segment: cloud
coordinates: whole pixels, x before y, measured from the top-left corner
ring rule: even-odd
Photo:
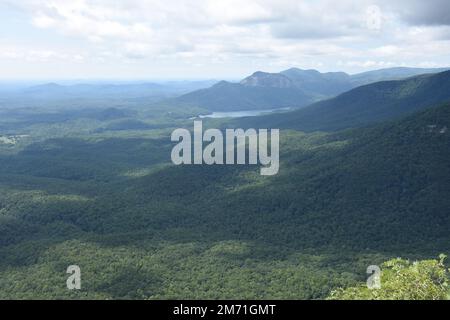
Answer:
[[[421,0],[400,0],[394,8],[394,9],[404,21],[412,25],[427,26],[435,26],[450,25],[450,2],[447,0],[429,0],[425,1]]]
[[[226,1],[206,1],[205,13],[213,23],[224,24],[248,24],[269,23],[283,18],[274,10],[273,6],[268,6],[269,2],[259,1],[261,2],[255,1],[230,0]]]
[[[17,61],[34,62],[44,62],[67,61],[78,62],[82,61],[86,58],[83,54],[66,51],[59,51],[53,50],[46,48],[33,48],[25,46],[1,45],[0,48],[0,59],[12,61],[17,60]]]
[[[396,66],[400,65],[399,64],[398,62],[388,61],[376,61],[372,60],[360,61],[355,61],[349,60],[351,61],[344,61],[346,62],[340,61],[339,60],[338,65],[345,67],[350,67],[371,68],[386,68]]]
[[[381,46],[376,48],[371,51],[372,52],[374,56],[382,56],[380,57],[387,56],[394,56],[398,55],[401,51],[401,50],[402,49],[395,45],[384,45],[386,46]]]
[[[49,16],[45,14],[41,13],[39,13],[32,18],[32,23],[36,26],[40,28],[49,28],[57,25],[57,21]]]
[[[32,13],[32,20],[35,26],[42,28],[52,28],[69,35],[83,36],[90,40],[95,40],[107,38],[123,39],[136,38],[147,36],[151,36],[152,31],[146,24],[132,21],[121,21],[119,12],[107,7],[106,4],[91,4],[84,0],[74,0],[70,1],[31,1],[31,9],[38,8],[37,13]]]
[[[69,1],[47,0],[5,0],[10,4],[5,10],[15,9],[28,19],[29,32],[21,33],[8,26],[4,19],[0,24],[12,45],[23,46],[30,54],[26,55],[14,50],[5,51],[0,56],[18,60],[38,59],[49,62],[66,60],[69,66],[76,62],[100,68],[100,64],[120,66],[127,64],[142,66],[130,72],[167,68],[212,74],[217,71],[208,65],[223,66],[222,72],[226,74],[234,72],[239,74],[267,68],[274,72],[276,67],[293,65],[306,68],[320,68],[324,70],[344,69],[348,71],[356,71],[404,63],[414,65],[425,63],[444,63],[450,65],[450,41],[449,2],[441,0],[420,1],[416,0],[340,0],[245,0],[188,0],[73,0]],[[39,34],[44,41],[35,40],[28,34]]]

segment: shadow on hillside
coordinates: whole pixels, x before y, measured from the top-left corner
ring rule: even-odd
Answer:
[[[410,169],[417,160],[411,147],[403,150],[394,142],[383,147],[375,143],[376,148],[355,141],[346,147],[309,151],[289,150],[279,175],[272,177],[258,177],[253,166],[168,166],[144,176],[128,178],[119,175],[128,169],[166,162],[170,152],[171,143],[163,139],[122,139],[114,138],[94,143],[76,139],[58,139],[31,146],[16,156],[0,158],[2,175],[16,175],[9,183],[16,189],[28,190],[30,186],[20,181],[24,177],[34,177],[32,188],[60,194],[74,193],[73,183],[82,195],[96,195],[91,202],[69,201],[30,203],[22,199],[25,204],[16,215],[0,221],[5,230],[16,230],[3,235],[1,255],[5,256],[22,249],[24,253],[16,259],[0,259],[3,267],[35,263],[49,245],[73,239],[80,239],[96,243],[106,247],[129,246],[143,249],[162,243],[187,243],[194,242],[208,245],[224,241],[240,241],[269,249],[262,254],[249,251],[248,256],[257,259],[281,259],[297,251],[320,253],[346,252],[361,253],[385,252],[394,255],[400,252],[448,251],[449,247],[445,195],[445,188],[429,186],[429,191],[415,185],[428,174]],[[384,152],[402,157],[381,160],[375,156]],[[419,153],[423,161],[435,161],[437,171],[441,163],[427,157],[428,153]],[[429,199],[435,199],[428,207],[423,207]],[[425,148],[429,141],[421,141]]]

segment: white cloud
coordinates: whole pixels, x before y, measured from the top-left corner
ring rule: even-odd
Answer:
[[[33,17],[32,20],[33,24],[38,27],[41,28],[49,28],[54,26],[57,25],[57,21],[54,19],[45,14],[41,13],[39,13]]]
[[[400,64],[398,62],[386,61],[381,61],[368,60],[364,61],[348,61],[342,62],[344,61],[339,61],[339,65],[349,67],[371,68],[386,68],[395,66]]]
[[[401,51],[401,50],[398,46],[394,45],[384,45],[386,46],[381,46],[376,48],[371,51],[375,56],[385,56],[389,57],[390,56],[394,56],[398,55]]]
[[[79,62],[85,60],[86,58],[83,54],[66,51],[58,51],[52,50],[45,48],[32,48],[25,46],[15,46],[9,45],[5,46],[3,44],[0,48],[0,59],[4,61],[14,61],[37,62],[47,62],[64,61]]]
[[[67,34],[80,36],[88,39],[105,38],[125,39],[146,37],[152,34],[151,29],[146,25],[142,23],[130,22],[123,22],[118,11],[113,10],[107,7],[107,3],[102,5],[94,4],[90,4],[84,0],[74,0],[70,1],[32,1],[32,8],[36,7],[40,8],[37,14],[32,14],[33,23],[38,27],[43,28],[54,28],[59,31]]]
[[[18,54],[14,51],[0,53],[1,58],[31,60],[33,49],[36,61],[67,60],[68,65],[74,61],[78,63],[114,65],[131,62],[142,66],[141,71],[155,70],[172,65],[174,69],[198,71],[215,76],[213,68],[208,68],[210,64],[223,65],[223,73],[244,74],[252,68],[272,69],[291,63],[301,67],[315,67],[325,70],[336,70],[343,68],[349,72],[388,66],[400,61],[416,65],[423,63],[442,63],[450,65],[450,30],[444,17],[450,6],[439,0],[428,1],[429,5],[441,4],[440,10],[428,10],[417,0],[400,0],[394,3],[387,0],[334,1],[330,0],[227,0],[179,0],[175,1],[159,0],[73,0],[69,1],[47,0],[23,0],[19,2],[8,0],[12,6],[18,9],[29,18],[29,24],[48,36],[44,44],[28,43],[28,54]],[[0,26],[23,47],[26,38],[26,34],[18,34],[0,21]]]

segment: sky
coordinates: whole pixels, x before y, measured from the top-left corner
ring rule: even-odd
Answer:
[[[450,1],[446,0],[264,0],[20,0],[0,0],[0,79],[222,79],[239,79],[256,71],[277,72],[292,67],[353,73],[396,66],[423,67],[450,67]]]

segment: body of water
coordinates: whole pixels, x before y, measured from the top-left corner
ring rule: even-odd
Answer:
[[[286,111],[290,110],[290,108],[279,108],[281,109],[251,110],[240,111],[224,112],[214,112],[210,114],[206,115],[201,115],[197,118],[233,118],[246,117],[259,116],[261,115],[273,113],[273,112]]]

